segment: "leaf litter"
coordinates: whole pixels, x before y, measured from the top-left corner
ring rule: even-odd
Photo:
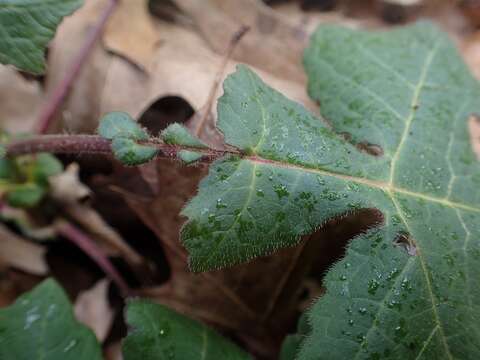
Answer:
[[[176,22],[166,21],[147,12],[147,1],[125,1],[109,22],[101,43],[96,46],[57,118],[56,127],[73,133],[94,131],[100,115],[112,110],[126,111],[138,119],[157,101],[173,94],[185,100],[197,113],[186,124],[194,130],[201,119],[208,118],[207,125],[198,134],[206,143],[213,140],[216,109],[205,108],[215,78],[233,34],[243,25],[251,26],[249,34],[238,44],[223,74],[231,73],[238,61],[251,64],[265,81],[286,95],[318,113],[318,106],[306,95],[306,80],[301,65],[301,55],[307,43],[308,36],[319,22],[333,22],[346,24],[352,27],[386,27],[377,15],[344,7],[330,13],[301,12],[296,4],[284,4],[271,8],[257,1],[205,1],[200,8],[195,0],[174,0]],[[180,167],[175,164],[160,161],[149,165],[146,176],[154,193],[145,198],[140,189],[124,189],[122,170],[107,180],[137,217],[156,235],[167,262],[155,270],[171,272],[171,279],[155,286],[141,284],[139,292],[185,313],[204,320],[234,334],[236,339],[258,354],[271,357],[301,307],[299,300],[302,289],[310,287],[312,281],[319,283],[321,276],[305,279],[310,270],[301,263],[309,246],[283,250],[278,253],[235,268],[195,276],[186,269],[185,252],[177,239],[183,219],[177,216],[187,200],[195,194],[198,182],[207,172],[202,166]],[[8,69],[0,71],[0,92],[6,94],[13,88],[21,94],[22,102],[18,103],[20,96],[11,96],[8,103],[0,102],[1,111],[10,110],[2,119],[2,125],[13,131],[32,130],[36,112],[24,111],[25,95],[36,109],[60,80],[71,60],[75,50],[104,6],[104,2],[87,0],[85,7],[63,23],[50,49],[44,88]],[[467,61],[478,75],[478,37],[470,36],[470,25],[459,17],[453,21],[439,10],[426,13],[440,22],[462,44]],[[111,249],[109,253],[133,263],[143,256],[136,254],[135,239],[126,238],[124,252]],[[472,146],[478,150],[480,142],[477,120],[471,118]],[[82,158],[82,165],[111,169],[107,159],[101,162]],[[270,312],[264,326],[252,331],[266,311]],[[280,305],[272,304],[268,295],[276,292],[281,299]],[[77,218],[94,210],[76,206]],[[109,233],[105,220],[94,233]],[[285,280],[281,270],[289,268],[293,278]],[[88,185],[95,184],[93,175],[84,179]],[[125,15],[130,15],[129,26],[125,26]],[[217,89],[213,98],[221,96],[221,89]],[[145,41],[134,41],[140,36],[146,36]],[[208,112],[207,116],[198,116],[201,110]],[[122,234],[105,235],[120,239]],[[223,24],[224,31],[218,31],[218,24]],[[10,121],[17,118],[29,119],[25,121]],[[105,211],[107,223],[111,212]],[[452,10],[448,3],[443,9]],[[260,278],[257,274],[270,274]],[[287,284],[298,283],[292,288]]]

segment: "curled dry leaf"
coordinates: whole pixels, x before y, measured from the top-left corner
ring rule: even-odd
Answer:
[[[305,77],[301,65],[301,60],[304,46],[308,38],[307,34],[258,0],[239,1],[235,0],[208,0],[199,2],[195,0],[174,0],[176,5],[191,17],[210,45],[218,53],[224,53],[232,36],[243,26],[250,26],[250,32],[241,42],[235,52],[234,59],[249,64],[279,77],[302,82]],[[219,27],[223,31],[218,31]]]
[[[156,51],[154,55],[151,75],[147,76],[121,57],[114,57],[108,70],[103,91],[101,109],[102,113],[118,110],[125,111],[137,118],[152,104],[160,98],[173,95],[183,98],[195,109],[200,109],[207,102],[209,91],[214,81],[215,75],[224,58],[214,53],[207,47],[202,38],[193,32],[175,24],[157,21],[157,28],[162,37],[162,44]],[[315,105],[307,96],[304,85],[296,82],[281,79],[264,72],[259,73],[272,84],[292,98],[304,104],[310,109],[316,109]],[[227,65],[226,73],[232,72],[235,66],[233,61]],[[242,42],[250,35],[247,34]],[[216,97],[220,95],[220,89]]]
[[[24,209],[14,208],[7,206],[3,206],[1,209],[1,216],[4,221],[10,221],[14,223],[19,229],[23,234],[30,238],[40,241],[49,240],[55,237],[56,233],[53,226],[47,224],[39,223],[34,215],[33,215]]]
[[[74,312],[77,320],[84,324],[93,330],[98,340],[102,342],[105,340],[112,325],[114,313],[108,302],[108,293],[109,281],[106,279],[102,279],[96,283],[93,287],[79,294],[74,306]]]
[[[95,46],[87,62],[84,66],[58,116],[61,122],[57,123],[70,132],[94,132],[101,114],[111,111],[125,111],[137,118],[155,101],[165,96],[174,95],[182,97],[196,109],[201,108],[206,102],[216,72],[223,58],[212,51],[199,34],[181,24],[171,23],[157,19],[145,12],[146,1],[128,1],[119,8],[120,14],[127,12],[143,17],[149,25],[149,38],[148,42],[155,50],[149,51],[150,59],[143,53],[141,60],[132,58],[130,50],[123,49],[118,51],[119,56],[111,55],[108,50],[114,47],[112,37],[123,41],[123,29],[130,21],[115,20],[115,14],[109,25],[104,40],[105,47],[100,43]],[[68,66],[92,25],[98,19],[108,2],[87,0],[84,6],[72,17],[65,20],[60,27],[49,53],[49,69],[54,69],[46,76],[47,94],[61,81]],[[300,66],[301,47],[293,41],[291,45],[296,48],[285,46],[282,29],[284,25],[279,23],[277,28],[280,33],[275,35],[275,41],[264,41],[259,48],[270,55],[260,67],[270,72],[277,68],[266,65],[275,53],[274,60],[280,62],[289,68],[296,68],[297,75],[288,80],[279,79],[283,73],[282,67],[272,75],[268,72],[260,72],[261,76],[271,84],[291,98],[304,104],[313,111],[317,111],[314,103],[308,98],[303,81],[304,76]],[[283,51],[288,48],[288,60],[282,60],[276,52],[281,43]],[[237,54],[245,54],[252,53],[252,44],[246,49],[238,48],[233,57],[237,61]],[[227,32],[226,45],[231,39],[232,34],[238,31],[240,25],[228,26],[232,33]],[[232,72],[235,65],[233,61],[227,66],[226,73]],[[224,15],[224,22],[230,22],[230,15],[220,12],[219,16]],[[147,62],[150,70],[148,74],[140,70]],[[246,41],[253,35],[248,33],[239,46]],[[274,14],[269,8],[263,8],[266,14]],[[255,46],[259,44],[259,38],[255,38]],[[218,48],[225,45],[219,42]],[[161,39],[156,40],[154,33]],[[238,60],[245,61],[240,55]],[[137,33],[142,29],[133,29]],[[123,46],[127,47],[127,41]]]
[[[60,202],[68,204],[73,204],[84,199],[89,197],[91,193],[90,189],[79,180],[79,165],[76,163],[70,163],[63,173],[53,176],[49,178],[50,188],[51,189],[50,194],[54,199]]]
[[[31,274],[38,275],[46,275],[49,271],[49,269],[45,259],[46,249],[45,247],[31,242],[11,232],[9,229],[2,225],[0,225],[0,264],[4,264]]]
[[[25,80],[14,68],[4,66],[0,66],[0,107],[2,116],[0,122],[2,130],[14,133],[32,131],[35,121],[39,111],[42,100],[42,92],[38,83],[34,81]]]
[[[117,9],[111,17],[108,23],[103,36],[104,43],[107,49],[127,59],[145,71],[150,71],[154,51],[159,42],[160,38],[159,33],[155,27],[153,20],[148,10],[148,5],[147,1],[133,0],[123,0],[117,5]]]

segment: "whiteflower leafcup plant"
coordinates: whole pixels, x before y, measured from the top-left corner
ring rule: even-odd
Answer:
[[[211,162],[208,176],[200,183],[197,195],[184,208],[185,223],[180,238],[190,255],[189,265],[192,271],[207,271],[247,261],[297,243],[302,235],[312,233],[329,219],[367,208],[381,211],[382,221],[350,242],[344,258],[332,267],[325,279],[326,292],[299,321],[298,332],[287,337],[282,348],[281,359],[480,359],[480,167],[473,153],[467,126],[467,116],[480,111],[480,88],[447,36],[427,22],[383,32],[358,31],[332,25],[321,26],[314,34],[304,59],[310,97],[318,101],[325,122],[267,85],[250,69],[242,65],[224,81],[224,95],[219,99],[217,128],[224,136],[226,148],[215,150],[194,137],[182,125],[174,124],[159,134],[149,134],[125,113],[111,113],[102,118],[97,135],[51,136],[3,139],[2,181],[13,186],[4,191],[7,201],[16,184],[8,166],[19,156],[40,151],[57,152],[109,152],[126,165],[138,165],[159,157],[176,158],[184,163]],[[65,293],[53,280],[47,280],[0,312],[0,359],[101,359],[101,349],[92,332],[76,321]],[[252,356],[204,325],[157,304],[141,299],[129,301],[125,314],[131,329],[123,344],[124,359],[248,359]],[[34,73],[44,70],[43,51],[61,18],[81,6],[81,1],[0,0],[0,61]]]

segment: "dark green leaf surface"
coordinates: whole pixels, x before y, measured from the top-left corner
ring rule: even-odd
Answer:
[[[182,150],[178,152],[179,159],[180,158],[184,163],[189,164],[191,164],[197,161],[202,158],[203,154],[198,152],[186,150]]]
[[[378,202],[387,202],[388,196],[381,188],[369,186],[366,176],[386,177],[385,161],[359,152],[354,146],[335,134],[301,106],[289,100],[262,82],[253,72],[242,66],[224,82],[225,92],[218,104],[219,119],[218,127],[224,133],[226,142],[251,155],[241,158],[233,156],[218,161],[211,166],[209,176],[202,181],[198,195],[188,205],[183,212],[190,220],[182,230],[182,238],[191,255],[190,261],[193,270],[200,271],[229,265],[267,254],[279,248],[296,244],[302,234],[310,233],[328,219],[342,213],[363,207],[371,207]],[[352,173],[355,177],[346,176],[341,173]]]
[[[138,141],[145,141],[149,139],[149,135],[145,130],[141,128],[139,124],[132,119],[129,114],[121,112],[112,112],[102,117],[98,130],[99,135],[107,139],[112,141],[111,146],[115,157],[124,164],[130,166],[139,165],[147,162],[153,159],[158,152],[156,148],[151,146],[139,144]]]
[[[20,69],[26,71],[36,74],[40,74],[45,71],[44,56],[47,45],[54,36],[57,27],[65,16],[70,15],[83,4],[83,0],[0,0],[0,63],[14,65]]]
[[[21,207],[27,208],[36,206],[40,201],[46,193],[46,189],[43,187],[35,183],[26,183],[24,184],[12,184],[10,189],[7,193],[6,197],[9,205],[16,207]]]
[[[64,292],[54,280],[46,280],[30,292],[20,296],[12,306],[0,310],[0,360],[42,360],[98,360],[102,359],[100,347],[93,332],[77,322],[74,318],[72,308]]]
[[[305,312],[299,319],[298,324],[297,333],[292,335],[288,335],[283,342],[281,349],[280,356],[280,360],[290,360],[295,359],[300,350],[304,340],[311,330],[306,314]]]
[[[149,137],[147,132],[143,129],[140,126],[129,114],[122,112],[110,112],[101,119],[98,130],[99,135],[109,140],[122,137],[131,139],[136,140],[148,140]]]
[[[204,325],[177,313],[162,305],[143,300],[136,300],[129,303],[127,310],[127,323],[133,327],[123,344],[123,353],[125,360],[169,360],[173,359],[198,360],[242,360],[251,359],[251,357],[235,345]]]
[[[39,153],[34,156],[28,155],[13,158],[0,158],[0,189],[4,194],[10,206],[17,207],[33,207],[37,205],[47,193],[49,188],[49,177],[61,173],[63,169],[62,163],[52,155],[47,153]]]
[[[181,145],[190,147],[201,148],[205,148],[209,147],[197,138],[192,135],[186,128],[179,124],[175,123],[169,126],[164,130],[162,132],[161,136],[165,143],[175,145]]]
[[[478,280],[480,276],[480,168],[472,152],[467,126],[468,114],[480,111],[480,89],[449,40],[430,24],[419,24],[413,27],[386,33],[355,32],[335,27],[319,28],[305,57],[311,97],[321,102],[322,112],[339,132],[348,131],[356,142],[364,141],[382,146],[388,163],[388,176],[383,186],[392,207],[390,211],[382,203],[375,204],[384,214],[385,224],[353,241],[345,259],[329,272],[326,280],[327,294],[310,311],[310,320],[314,329],[298,359],[366,358],[431,359],[476,359],[480,357],[480,289]],[[399,237],[401,233],[409,235],[410,243]],[[404,240],[402,244],[392,248],[392,243]]]
[[[140,165],[149,161],[154,158],[158,151],[156,148],[149,146],[144,145],[140,145],[135,141],[129,138],[117,137],[112,142],[112,149],[114,154],[116,158],[124,164],[128,166]]]
[[[43,184],[48,184],[48,178],[52,176],[60,174],[63,170],[63,166],[61,162],[54,156],[50,154],[46,153],[40,153],[35,155],[32,159],[32,169],[31,167],[32,175],[32,180],[38,183]]]
[[[182,239],[190,253],[192,270],[200,271],[234,264],[296,243],[301,235],[312,232],[329,219],[362,208],[377,208],[383,215],[383,222],[352,242],[345,257],[327,275],[327,294],[311,309],[310,318],[313,329],[299,353],[299,359],[476,359],[480,357],[480,191],[480,168],[471,149],[466,120],[469,114],[480,110],[480,89],[448,38],[431,25],[424,23],[388,32],[360,32],[333,26],[322,27],[314,37],[305,58],[311,96],[320,101],[322,113],[333,126],[332,130],[301,107],[264,84],[255,74],[242,66],[224,82],[225,92],[218,105],[219,125],[227,143],[250,155],[221,159],[211,166],[209,175],[201,184],[198,194],[182,213],[189,219],[182,232]],[[357,149],[356,143],[376,144],[384,153],[377,157]],[[351,142],[339,134],[350,133]]]

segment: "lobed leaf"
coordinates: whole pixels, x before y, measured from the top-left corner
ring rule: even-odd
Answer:
[[[203,360],[227,359],[231,360],[252,359],[249,355],[235,345],[204,325],[177,313],[164,306],[144,300],[135,300],[128,303],[127,314],[127,323],[133,327],[123,344],[123,355],[126,360],[147,360],[154,359],[163,360],[176,359]]]
[[[149,161],[154,158],[158,151],[156,148],[149,146],[139,144],[135,141],[129,138],[117,137],[112,142],[112,149],[115,156],[119,161],[128,166],[140,165]]]
[[[29,360],[33,359],[66,360],[102,360],[101,350],[93,332],[75,320],[71,306],[65,293],[54,280],[46,280],[30,292],[20,296],[14,304],[6,308],[0,310],[0,359]]]
[[[36,74],[42,74],[45,70],[44,55],[47,45],[54,36],[57,27],[65,16],[69,15],[83,5],[83,0],[0,0],[0,63],[14,65],[20,69],[26,71]]]
[[[182,150],[178,152],[178,154],[179,158],[186,164],[191,164],[197,161],[202,158],[203,154],[198,152],[186,150]]]
[[[301,106],[288,99],[262,82],[256,75],[243,65],[224,82],[224,93],[218,104],[218,127],[224,134],[227,143],[250,155],[241,157],[232,156],[219,160],[210,167],[209,176],[200,183],[199,193],[181,213],[190,219],[182,230],[182,239],[190,254],[190,266],[196,272],[229,265],[267,254],[279,248],[296,244],[302,235],[313,231],[331,217],[363,207],[372,207],[375,202],[386,199],[384,192],[377,187],[372,187],[341,175],[349,172],[359,177],[368,176],[386,176],[384,162],[358,151],[354,146],[338,136]]]
[[[98,130],[99,135],[109,140],[122,137],[131,139],[136,140],[148,140],[149,136],[147,132],[143,129],[140,126],[135,120],[133,120],[129,114],[122,112],[110,112],[104,116],[101,120],[99,125]]]
[[[36,206],[42,199],[46,193],[46,189],[43,187],[35,183],[25,183],[23,184],[15,184],[11,185],[6,195],[7,200],[9,205],[13,207],[26,208],[30,208]]]
[[[166,129],[162,131],[161,136],[165,143],[175,145],[180,145],[189,147],[202,148],[208,148],[208,146],[201,141],[190,133],[185,127],[177,123],[169,125]]]
[[[389,173],[384,192],[390,196],[391,210],[377,203],[384,215],[384,224],[353,241],[345,258],[330,271],[325,281],[328,291],[312,309],[309,314],[313,330],[303,346],[298,359],[358,358],[473,359],[480,357],[480,323],[478,279],[480,275],[480,194],[477,189],[480,182],[480,168],[471,149],[467,125],[468,114],[479,110],[480,88],[449,40],[433,26],[422,22],[415,26],[386,33],[356,32],[337,27],[320,28],[314,36],[305,57],[311,96],[322,104],[322,110],[337,131],[348,130],[355,142],[362,141],[380,145],[388,162]]]
[[[28,208],[36,206],[48,192],[49,186],[48,177],[59,174],[63,171],[63,165],[57,158],[50,154],[46,153],[39,153],[34,156],[30,155],[26,155],[13,158],[0,158],[0,190],[6,197],[6,199],[11,206]]]
[[[305,110],[266,85],[250,70],[242,66],[224,82],[224,94],[218,104],[218,125],[228,144],[237,147],[242,155],[223,158],[212,165],[208,177],[201,182],[198,194],[182,212],[189,218],[182,231],[182,240],[190,254],[191,269],[201,271],[231,265],[297,243],[302,235],[310,233],[330,219],[361,208],[377,208],[383,215],[383,223],[352,241],[345,258],[329,272],[326,281],[328,291],[309,312],[312,330],[300,349],[298,359],[462,358],[475,359],[480,356],[480,288],[477,281],[480,276],[480,168],[471,149],[466,121],[468,115],[479,110],[480,88],[449,39],[430,23],[419,24],[386,32],[363,32],[332,26],[321,27],[313,38],[305,58],[311,96],[320,102],[322,113],[332,124],[331,128]],[[381,148],[376,156],[365,148]]]
[[[111,141],[111,145],[114,156],[121,162],[128,166],[140,165],[153,159],[159,151],[155,147],[142,144],[138,142],[149,140],[149,136],[147,132],[126,113],[120,112],[112,112],[102,117],[98,130],[99,135]]]

